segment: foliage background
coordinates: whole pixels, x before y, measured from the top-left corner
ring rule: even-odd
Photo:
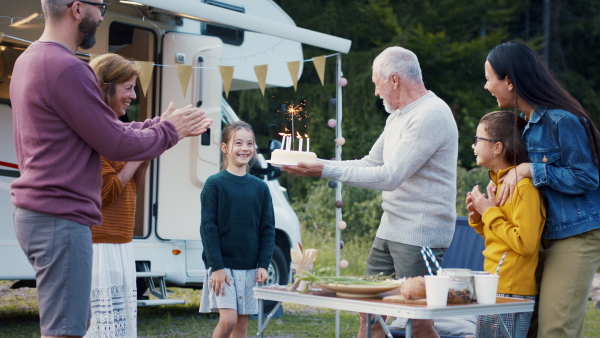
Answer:
[[[483,64],[488,51],[497,44],[512,39],[524,41],[540,52],[563,84],[584,106],[596,123],[600,117],[600,63],[597,58],[600,47],[600,1],[568,0],[333,0],[274,0],[299,26],[352,40],[352,51],[342,56],[342,70],[349,83],[343,90],[343,131],[346,142],[342,155],[343,159],[355,159],[366,155],[383,128],[387,115],[376,97],[371,79],[371,64],[374,57],[388,46],[399,45],[415,51],[420,60],[426,86],[447,102],[453,111],[460,133],[460,146],[457,185],[457,210],[464,215],[463,199],[467,191],[477,184],[487,185],[487,171],[475,167],[470,145],[478,120],[484,113],[497,109],[495,100],[484,88]],[[277,111],[284,102],[305,102],[309,117],[305,129],[311,137],[311,147],[322,159],[334,156],[334,131],[325,124],[327,120],[334,117],[334,107],[328,103],[335,94],[335,66],[333,58],[327,58],[325,87],[321,85],[313,66],[307,62],[296,93],[293,88],[267,88],[265,97],[257,90],[230,93],[228,101],[244,120],[251,121],[256,132],[258,144],[264,147],[269,139],[278,138],[282,121]],[[303,239],[306,245],[321,248],[315,269],[321,274],[332,274],[334,267],[333,241],[334,193],[323,179],[295,178],[283,174],[280,181],[287,189],[304,228]],[[380,192],[343,186],[343,216],[349,227],[342,233],[346,248],[342,254],[351,263],[346,274],[362,274],[362,264],[379,222],[381,198]],[[186,298],[189,302],[187,306],[139,308],[139,336],[150,337],[188,337],[209,336],[217,322],[214,316],[197,317],[199,293],[188,289],[176,289],[172,298]],[[39,337],[38,316],[33,289],[28,297],[15,297],[16,290],[8,290],[8,282],[0,282],[0,336]],[[325,323],[321,313],[304,320],[296,314],[270,324],[272,334],[291,334],[309,337],[330,336],[331,318]],[[585,337],[600,337],[600,313],[590,305],[586,316]],[[304,58],[331,54],[330,51],[304,46]],[[348,319],[349,327],[343,337],[356,331],[356,315]],[[548,3],[547,14],[548,20],[544,20],[544,3]],[[250,321],[251,332],[255,331],[255,321]],[[423,135],[424,142],[436,135]]]
[[[526,42],[539,52],[561,82],[582,103],[594,121],[600,119],[600,64],[597,57],[600,44],[600,1],[566,0],[407,0],[303,0],[274,0],[299,26],[352,40],[351,52],[342,56],[342,70],[349,83],[343,90],[343,135],[346,141],[342,154],[344,160],[364,157],[382,131],[387,117],[380,100],[374,96],[374,87],[371,81],[371,64],[375,56],[388,46],[399,45],[414,51],[419,58],[426,87],[446,101],[453,111],[459,130],[457,209],[460,216],[465,214],[463,203],[465,194],[476,184],[487,185],[487,173],[475,166],[471,143],[479,118],[487,112],[498,109],[495,98],[482,88],[485,82],[483,67],[488,51],[496,45],[507,40],[518,40]],[[326,63],[325,86],[321,84],[311,62],[306,63],[296,93],[293,88],[268,88],[264,97],[256,90],[230,93],[229,101],[243,119],[251,121],[256,131],[259,144],[264,145],[281,131],[282,119],[276,112],[284,102],[305,102],[309,117],[305,122],[305,132],[311,136],[311,148],[321,159],[334,157],[334,129],[327,127],[327,120],[335,117],[335,108],[329,102],[335,95],[335,58],[329,57]],[[326,228],[315,217],[325,215],[322,219],[333,219],[333,189],[328,189],[326,180],[291,177],[284,173],[279,181],[285,186],[306,230],[320,232]],[[378,224],[381,202],[379,193],[344,186],[344,218],[351,226],[343,233],[346,239],[359,235],[372,238]],[[322,55],[330,55],[331,51],[304,45],[304,59]],[[423,135],[424,142],[436,135]]]

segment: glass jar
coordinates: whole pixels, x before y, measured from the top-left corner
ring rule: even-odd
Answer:
[[[313,270],[313,264],[297,265],[296,264],[292,262],[290,266],[292,276],[294,276],[298,274],[302,274],[303,272],[307,272],[312,274]]]
[[[442,271],[437,274],[442,275],[450,276],[450,282],[448,296],[448,303],[453,304],[463,304],[470,303],[473,298],[473,292],[472,273],[470,269],[442,269]]]
[[[304,292],[309,290],[311,283],[304,281],[298,280],[296,276],[304,273],[305,272],[312,273],[313,269],[313,264],[297,265],[292,262],[290,268],[290,276],[293,276],[293,283],[289,291],[297,291]]]

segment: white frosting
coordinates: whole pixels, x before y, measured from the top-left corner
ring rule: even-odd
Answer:
[[[276,164],[289,165],[296,165],[300,162],[309,162],[316,161],[317,157],[314,152],[296,151],[290,151],[277,149],[272,152],[271,157],[271,162]]]

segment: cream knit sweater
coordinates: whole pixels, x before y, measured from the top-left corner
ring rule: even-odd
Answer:
[[[433,248],[447,248],[451,242],[455,227],[456,171],[458,151],[458,130],[451,111],[446,103],[430,91],[415,102],[391,114],[388,118],[383,132],[370,151],[368,155],[359,160],[343,161],[331,161],[321,160],[325,165],[321,177],[339,181],[353,186],[383,191],[383,214],[376,236],[383,239],[418,246],[429,246]]]

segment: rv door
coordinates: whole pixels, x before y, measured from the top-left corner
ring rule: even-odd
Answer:
[[[155,193],[156,227],[158,236],[163,239],[199,239],[200,213],[200,193],[207,178],[219,171],[220,155],[219,145],[220,133],[220,107],[222,91],[222,83],[218,66],[220,63],[222,43],[218,38],[182,33],[168,32],[163,36],[162,67],[158,68],[161,73],[161,111],[165,111],[171,101],[175,102],[176,107],[182,107],[191,104],[199,107],[206,112],[206,116],[214,120],[209,132],[204,135],[186,138],[159,157],[158,163],[157,186]]]

